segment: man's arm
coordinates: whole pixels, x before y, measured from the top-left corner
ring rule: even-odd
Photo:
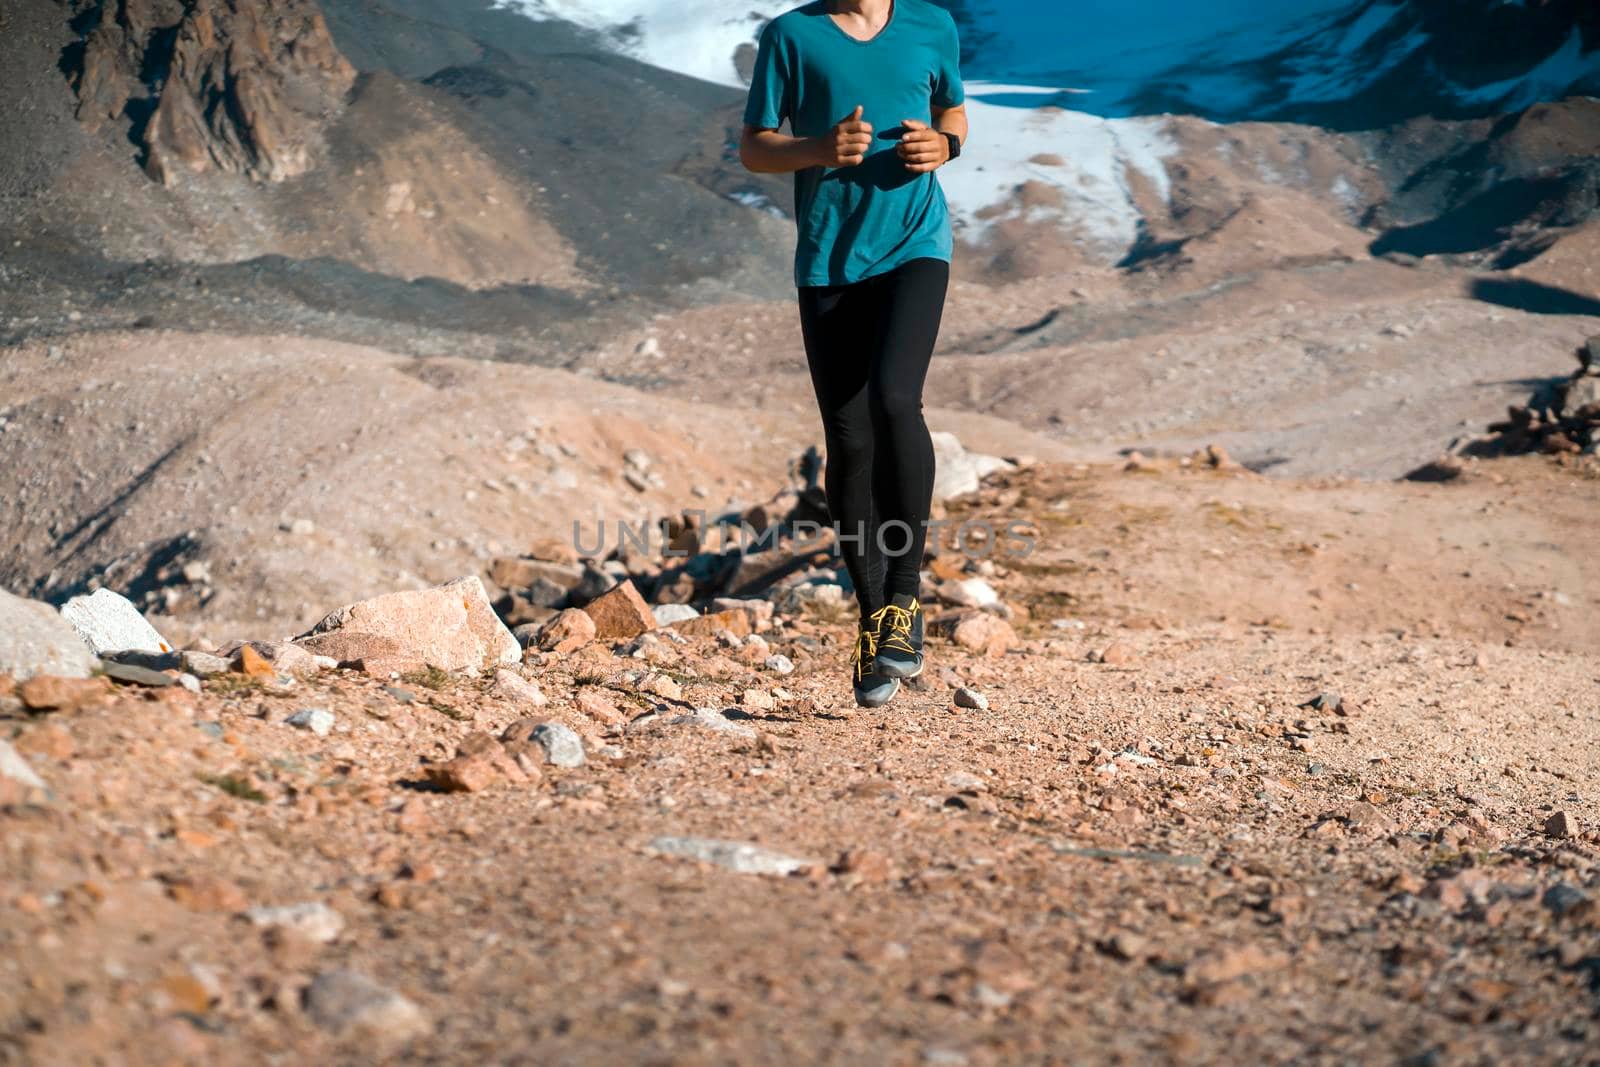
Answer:
[[[933,108],[933,126],[914,119],[906,119],[903,123],[906,130],[897,152],[905,162],[907,170],[917,174],[930,172],[950,161],[950,146],[945,133],[953,133],[964,146],[968,130],[968,123],[964,107],[959,105],[951,108]]]
[[[787,135],[776,129],[745,125],[740,145],[740,158],[745,167],[755,173],[789,173],[817,166],[832,167],[853,166],[862,162],[872,142],[873,126],[862,120],[863,108],[858,106],[851,115],[844,118],[822,137],[804,138]]]
[[[769,174],[790,173],[819,164],[820,149],[815,139],[793,137],[774,129],[745,126],[740,145],[740,159],[745,168],[755,173]]]

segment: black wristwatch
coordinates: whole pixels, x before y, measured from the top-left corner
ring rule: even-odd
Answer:
[[[952,132],[942,131],[949,143],[949,159],[953,160],[961,156],[962,145],[960,138]]]

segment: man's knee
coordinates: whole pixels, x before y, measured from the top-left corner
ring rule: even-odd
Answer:
[[[923,402],[919,392],[901,389],[880,390],[873,398],[874,417],[877,421],[896,427],[917,426],[923,421]]]

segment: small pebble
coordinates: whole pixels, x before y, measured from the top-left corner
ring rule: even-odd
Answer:
[[[957,707],[979,710],[987,710],[988,706],[987,698],[981,693],[968,687],[959,687],[954,694],[954,702]]]

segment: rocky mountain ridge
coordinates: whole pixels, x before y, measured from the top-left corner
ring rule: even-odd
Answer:
[[[114,120],[127,119],[147,173],[169,186],[182,176],[214,169],[267,181],[282,181],[305,173],[314,167],[324,125],[342,109],[356,73],[334,44],[321,11],[312,0],[293,0],[265,5],[165,0],[96,0],[78,7],[72,21],[84,37],[66,60],[78,99],[76,114],[91,132]]]

